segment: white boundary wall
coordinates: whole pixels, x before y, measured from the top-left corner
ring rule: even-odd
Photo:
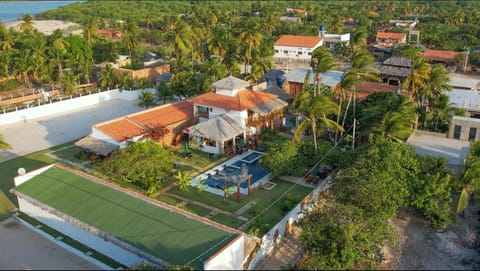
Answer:
[[[243,270],[244,254],[244,235],[241,235],[235,239],[221,250],[204,262],[204,270]]]
[[[293,225],[292,224],[302,218],[304,215],[302,211],[302,201],[298,204],[279,222],[273,227],[263,236],[260,248],[248,266],[248,270],[254,270],[257,265],[269,255],[284,236],[287,224]],[[330,185],[329,182],[332,177],[329,176],[325,179],[311,192],[312,196],[310,200],[303,205],[303,210],[311,210],[316,202],[321,191],[325,189]],[[278,235],[275,241],[274,236],[278,229]]]
[[[74,110],[84,107],[103,103],[111,100],[118,99],[132,101],[137,100],[141,90],[126,91],[128,90],[121,91],[116,89],[95,93],[87,94],[83,96],[72,98],[68,98],[68,97],[61,101],[28,108],[2,114],[0,114],[0,125],[8,124],[32,119]],[[148,91],[153,93],[155,89],[147,89]]]

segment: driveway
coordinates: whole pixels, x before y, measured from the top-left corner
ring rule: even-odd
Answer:
[[[27,154],[67,142],[78,139],[91,133],[91,125],[142,110],[133,103],[135,102],[117,99],[71,111],[16,123],[3,125],[0,125],[0,132],[6,141],[12,146],[12,150],[0,152],[0,162],[19,156]]]

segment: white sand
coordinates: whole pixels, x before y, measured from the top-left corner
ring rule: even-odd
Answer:
[[[99,270],[100,268],[84,259],[70,252],[29,229],[13,218],[10,218],[0,223],[0,270]]]
[[[33,20],[33,25],[38,31],[43,33],[46,35],[51,35],[56,29],[60,29],[65,35],[74,34],[81,34],[83,31],[80,25],[75,23],[57,20]],[[13,28],[19,32],[19,25],[24,21],[20,20],[15,21],[7,22],[4,23],[7,28]]]

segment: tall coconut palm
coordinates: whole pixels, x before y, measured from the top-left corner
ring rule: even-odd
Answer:
[[[95,21],[87,21],[84,23],[83,30],[83,37],[88,44],[91,44],[94,40],[96,38],[98,29],[97,30],[97,25]]]
[[[25,49],[27,50],[21,50],[18,55],[14,59],[15,64],[14,69],[14,74],[19,74],[26,88],[31,88],[31,84],[30,75],[33,69],[33,64],[31,60],[32,60],[30,56],[31,55],[30,50]]]
[[[186,55],[192,51],[192,39],[194,35],[190,26],[186,22],[182,21],[178,21],[170,34],[170,45],[174,50],[178,59],[182,55]]]
[[[174,96],[173,90],[164,82],[160,82],[156,89],[156,94],[155,94],[158,100],[162,100],[164,105],[167,101],[169,101],[173,100]]]
[[[151,107],[155,105],[155,95],[152,93],[144,89],[145,90],[142,90],[138,97],[138,100],[136,104],[141,107],[147,108]]]
[[[446,91],[449,91],[453,88],[448,84],[449,78],[447,72],[444,66],[439,64],[433,66],[431,70],[429,71],[428,76],[425,81],[425,87],[420,90],[417,96],[417,107],[421,113],[425,113],[428,109],[430,111],[434,110],[436,104],[439,99]]]
[[[331,53],[327,48],[322,46],[315,49],[312,53],[310,64],[312,68],[315,73],[315,79],[314,96],[317,95],[320,82],[321,78],[321,73],[324,73],[336,67],[337,65]]]
[[[132,22],[128,22],[130,23],[124,25],[122,32],[121,42],[127,49],[131,59],[133,50],[137,48],[138,47],[139,39],[138,34],[139,36],[139,30],[137,26],[137,25]]]
[[[122,91],[126,89],[129,84],[131,79],[130,78],[129,74],[126,72],[122,72],[118,78],[119,88],[120,91]]]
[[[15,50],[14,45],[17,39],[17,37],[16,32],[12,29],[7,30],[6,28],[2,27],[0,33],[0,53],[2,57],[3,68],[7,76],[8,76],[10,72],[9,70],[9,66],[12,60],[12,57]]]
[[[353,100],[353,117],[354,121],[353,126],[353,136],[352,147],[354,147],[355,137],[356,115],[356,107],[355,86],[359,83],[366,81],[380,81],[379,70],[371,65],[374,60],[373,56],[368,53],[365,48],[360,48],[354,52],[352,56],[351,67],[344,75],[340,83],[340,88],[351,90],[349,99],[347,103],[342,123],[342,127],[344,127],[348,110],[351,103]]]
[[[116,82],[116,75],[114,70],[113,69],[111,64],[107,64],[103,70],[99,79],[100,83],[100,86],[105,89],[106,88],[113,87]]]
[[[254,20],[250,20],[243,29],[240,33],[239,37],[242,42],[241,45],[243,48],[244,68],[245,74],[246,72],[247,66],[252,58],[252,50],[260,46],[263,40],[263,36],[259,29],[259,25]]]
[[[28,32],[33,32],[34,28],[33,23],[33,17],[29,14],[27,14],[23,16],[22,21],[19,25],[19,29],[20,31],[30,33]]]
[[[406,78],[402,84],[402,88],[407,90],[410,94],[410,98],[415,99],[419,91],[426,86],[426,80],[428,79],[430,68],[430,64],[426,62],[424,58],[420,56],[415,56],[412,60],[412,71],[410,75]]]
[[[209,38],[207,40],[207,47],[210,52],[214,54],[219,56],[222,61],[225,57],[231,35],[225,27],[226,26],[219,25],[213,29],[211,34]]]
[[[464,165],[464,170],[462,178],[463,188],[459,197],[457,204],[457,214],[461,213],[468,205],[470,197],[470,193],[474,193],[474,198],[479,198],[480,194],[480,141],[472,141],[470,144],[470,151],[465,160]]]
[[[78,83],[77,79],[75,75],[72,71],[69,71],[65,72],[61,79],[61,89],[64,95],[71,95],[75,94],[76,90],[77,83]]]
[[[68,43],[65,39],[62,32],[58,29],[57,28],[49,37],[49,47],[52,58],[52,59],[55,63],[57,67],[58,77],[60,80],[63,74],[63,63],[64,57],[67,52],[67,49]]]
[[[316,96],[312,96],[310,92],[304,91],[294,100],[294,107],[298,113],[302,114],[305,118],[299,125],[295,133],[295,139],[298,141],[301,135],[310,127],[312,131],[316,154],[318,150],[317,141],[317,135],[318,125],[321,124],[325,125],[329,129],[338,130],[343,131],[343,127],[339,125],[336,121],[329,119],[328,116],[338,114],[338,105],[328,96],[320,94]]]
[[[414,125],[416,121],[417,115],[415,106],[414,102],[409,99],[405,96],[401,95],[399,96],[400,104],[397,111],[390,111],[386,113],[377,131],[384,137],[389,140],[400,143],[405,142],[408,138],[414,131]]]

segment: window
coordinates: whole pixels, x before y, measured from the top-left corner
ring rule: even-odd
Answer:
[[[302,55],[302,51],[300,51],[299,50],[298,55]]]
[[[275,50],[275,53],[279,53],[279,50]]]
[[[284,54],[288,54],[288,50],[284,50]]]
[[[201,106],[197,106],[198,112],[203,113],[208,113],[208,107]]]
[[[213,147],[216,147],[216,141],[214,140],[212,140],[205,138],[204,143],[205,145]]]
[[[454,139],[460,139],[461,131],[461,126],[457,125],[455,125],[454,130],[454,136],[453,134]]]
[[[312,54],[313,53],[309,52],[308,55],[311,56]]]
[[[468,140],[470,141],[471,140],[475,140],[477,132],[477,128],[471,127],[470,128],[469,132],[469,136]]]

